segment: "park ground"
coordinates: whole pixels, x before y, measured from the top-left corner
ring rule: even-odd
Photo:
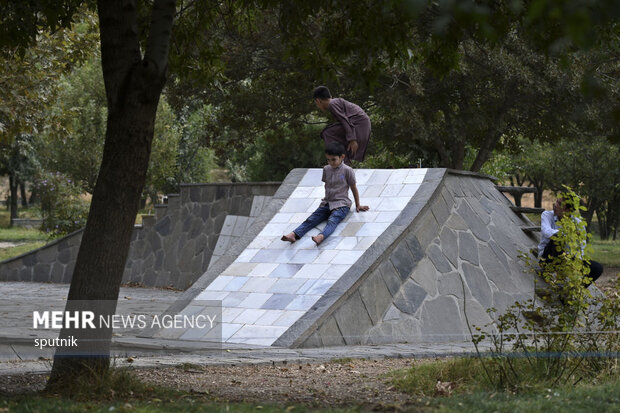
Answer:
[[[368,411],[445,411],[449,412],[486,411],[514,412],[519,411],[572,412],[593,411],[620,412],[620,381],[617,376],[575,386],[568,384],[552,386],[524,386],[518,390],[498,390],[481,385],[481,374],[476,359],[445,359],[441,360],[387,359],[373,360],[344,358],[322,363],[298,363],[249,365],[202,366],[198,364],[184,364],[174,367],[117,372],[122,378],[110,387],[102,386],[91,392],[85,393],[80,390],[64,395],[42,392],[47,379],[46,375],[0,376],[0,412],[28,412],[81,411],[104,412],[110,411],[129,412],[278,412],[327,411],[331,412]]]

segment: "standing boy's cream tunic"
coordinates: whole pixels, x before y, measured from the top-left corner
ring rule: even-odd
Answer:
[[[369,140],[371,129],[371,124],[368,115],[357,105],[340,98],[332,98],[329,103],[328,109],[338,122],[329,125],[320,133],[326,145],[332,142],[336,142],[340,143],[347,149],[349,141],[356,140],[358,144],[358,149],[355,156],[351,157],[347,150],[347,158],[362,162],[364,159]]]

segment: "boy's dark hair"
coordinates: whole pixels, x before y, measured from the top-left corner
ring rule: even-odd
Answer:
[[[346,154],[345,149],[343,145],[337,142],[331,142],[325,146],[325,153],[328,155],[337,156],[341,156]]]
[[[313,95],[313,99],[317,99],[326,100],[332,98],[331,94],[329,90],[326,86],[318,86],[318,87],[314,89]]]

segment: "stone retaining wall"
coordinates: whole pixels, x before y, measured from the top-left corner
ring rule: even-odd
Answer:
[[[290,347],[316,347],[341,345],[410,342],[457,342],[466,340],[469,334],[467,324],[482,326],[491,320],[485,310],[492,307],[502,311],[516,300],[531,298],[534,287],[533,275],[525,272],[524,264],[518,258],[520,251],[527,251],[538,243],[535,236],[525,234],[519,227],[532,224],[525,218],[511,211],[508,199],[496,189],[489,177],[434,169],[427,177],[409,208],[400,217],[401,225],[410,220],[403,231],[399,225],[377,243],[391,246],[369,266],[363,265],[340,285],[335,285],[315,307],[323,312],[318,320],[300,320],[299,326],[294,326],[275,344]]]
[[[169,195],[167,205],[156,206],[156,216],[144,218],[142,226],[135,226],[123,279],[125,283],[136,283],[148,286],[169,286],[182,289],[187,288],[207,270],[219,235],[227,215],[250,216],[254,196],[272,196],[281,184],[274,182],[259,183],[187,184],[181,185],[179,194]],[[70,282],[83,231],[80,230],[34,251],[0,263],[0,281],[24,281],[66,283]]]

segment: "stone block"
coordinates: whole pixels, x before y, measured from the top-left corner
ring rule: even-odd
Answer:
[[[379,272],[375,271],[363,282],[359,289],[362,300],[369,314],[373,324],[376,325],[381,319],[386,309],[390,304],[392,300],[392,296]]]
[[[320,337],[323,346],[329,347],[330,346],[341,346],[346,344],[342,334],[334,317],[330,316],[320,327],[318,330],[318,334]]]
[[[474,265],[479,265],[479,259],[478,244],[474,237],[470,233],[466,232],[459,232],[459,257],[464,260]]]
[[[190,239],[194,239],[198,237],[203,231],[203,222],[201,218],[197,217],[192,220],[192,227],[188,235],[189,240]]]
[[[25,281],[29,282],[32,281],[33,277],[33,267],[26,267],[20,270],[16,268],[9,271],[9,274],[12,274],[12,277],[8,277],[10,278],[6,280],[8,281]]]
[[[506,231],[515,230],[514,226],[504,227],[498,227],[494,225],[490,225],[489,230],[490,228],[491,237],[497,244],[507,255],[512,257],[516,257],[517,246],[515,241],[511,237],[504,232]],[[519,230],[520,234],[523,232]]]
[[[404,283],[399,292],[395,295],[393,303],[400,311],[406,314],[414,315],[425,299],[429,294],[420,286],[412,280],[410,279]]]
[[[203,204],[200,209],[200,217],[202,218],[203,222],[208,220],[210,217],[211,205],[209,204]]]
[[[435,299],[426,301],[421,312],[421,334],[424,341],[432,342],[461,341],[465,339],[463,324],[459,308],[456,301],[453,297],[441,296]]]
[[[65,264],[69,263],[71,261],[76,259],[78,257],[74,257],[70,248],[61,249],[58,253],[57,259],[59,263]]]
[[[73,273],[75,266],[75,262],[73,262],[68,264],[64,267],[63,282],[64,283],[70,283],[72,278]]]
[[[508,259],[506,255],[500,247],[492,240],[488,242],[488,245],[494,253],[497,259],[503,264],[507,271],[510,271],[510,266],[508,262]]]
[[[389,260],[390,260],[397,272],[401,280],[406,280],[411,273],[416,263],[409,249],[406,244],[401,242],[395,249],[390,256]]]
[[[51,274],[51,265],[48,263],[39,263],[34,266],[33,272],[33,276],[32,281],[35,282],[50,282]]]
[[[57,262],[52,264],[50,279],[50,282],[55,283],[62,283],[64,271],[64,265],[61,264]]]
[[[152,270],[153,269],[149,269],[142,274],[142,279],[141,281],[135,280],[137,282],[142,282],[145,286],[152,287],[156,286],[157,284],[158,273],[157,272]]]
[[[471,293],[467,285],[463,280],[461,276],[458,272],[452,272],[452,273],[440,275],[437,280],[437,287],[439,295],[453,295],[459,299],[463,299],[463,297],[471,297]]]
[[[404,240],[408,247],[413,257],[415,262],[419,262],[425,255],[425,248],[422,248],[418,240],[414,231],[409,231],[405,236]]]
[[[392,296],[398,293],[403,281],[400,277],[393,265],[388,259],[378,267],[378,271],[380,272],[388,290]]]
[[[231,187],[227,185],[217,185],[216,188],[216,199],[218,200],[228,198],[231,196]]]
[[[491,288],[487,279],[484,273],[480,268],[464,262],[462,265],[463,274],[470,290],[474,298],[476,298],[481,305],[486,308],[491,308],[493,304],[493,296]]]
[[[190,202],[201,202],[202,200],[201,188],[198,186],[193,186],[189,188],[189,194]]]
[[[303,342],[300,346],[300,347],[305,348],[316,348],[323,347],[323,345],[321,341],[320,336],[318,332],[315,332]]]
[[[456,201],[454,197],[447,186],[445,184],[441,192],[441,196],[443,197],[444,201],[450,212],[451,213],[453,209],[456,205]]]
[[[221,214],[214,218],[213,221],[213,232],[219,234],[220,230],[222,227],[226,217],[226,213],[221,213]]]
[[[429,245],[432,241],[439,233],[439,226],[433,214],[428,211],[422,215],[424,216],[417,218],[420,219],[419,224],[416,225],[415,233],[420,245],[424,248]]]
[[[512,281],[511,276],[504,266],[496,257],[494,252],[486,245],[480,245],[479,252],[480,250],[480,263],[483,270],[490,282],[492,282],[500,291],[509,292],[517,292],[517,287]]]
[[[431,210],[437,221],[440,226],[443,225],[450,215],[450,209],[445,202],[444,198],[438,194],[433,201],[431,206]]]
[[[448,226],[444,226],[440,233],[440,243],[442,251],[445,256],[456,269],[458,266],[458,250],[457,235],[455,231],[451,230]]]
[[[363,303],[359,292],[355,292],[337,309],[334,315],[339,329],[347,345],[360,344],[363,334],[372,327],[372,321]]]
[[[480,218],[471,208],[467,202],[462,202],[458,209],[458,213],[465,222],[467,226],[479,240],[488,242],[490,238],[489,232],[486,225]]]
[[[166,216],[154,226],[154,230],[159,234],[164,237],[168,235],[170,233],[172,224],[169,216]]]
[[[24,266],[33,266],[37,264],[36,254],[29,254],[25,256],[24,256],[22,260]]]
[[[436,268],[428,258],[423,258],[420,262],[416,267],[412,274],[411,278],[423,288],[429,295],[433,296],[437,294],[437,280],[441,275],[436,269]]]
[[[57,245],[53,245],[48,247],[44,247],[40,249],[36,252],[36,259],[38,263],[43,263],[50,264],[56,261],[58,254],[58,250]]]
[[[487,209],[483,207],[483,205],[475,198],[468,198],[467,201],[470,205],[472,209],[480,219],[485,225],[488,225],[490,221],[490,211],[487,211]]]
[[[150,248],[146,247],[146,251],[157,251],[161,249],[162,247],[162,242],[160,236],[154,231],[152,231],[147,237],[147,241]]]
[[[442,273],[448,273],[453,269],[448,260],[447,260],[439,246],[437,244],[433,244],[428,247],[427,252],[428,256],[437,270]]]

